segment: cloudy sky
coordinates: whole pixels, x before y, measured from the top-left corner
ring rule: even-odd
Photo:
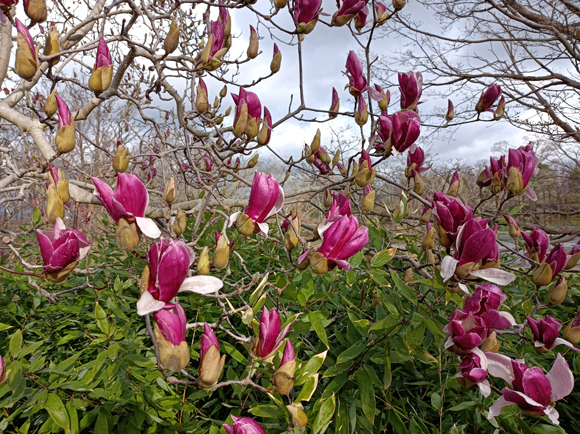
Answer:
[[[260,77],[269,74],[269,66],[272,56],[274,42],[277,42],[283,56],[282,67],[279,73],[251,88],[272,113],[275,122],[287,113],[291,97],[294,96],[293,109],[297,106],[299,100],[297,47],[284,44],[289,41],[288,35],[277,32],[271,32],[283,42],[275,41],[263,23],[258,24],[255,15],[248,11],[234,11],[232,33],[240,37],[235,39],[230,53],[233,57],[246,52],[249,35],[249,24],[256,26],[260,37],[260,49],[262,53],[256,59],[243,65],[237,78],[237,82],[247,84]],[[344,87],[348,80],[344,74],[346,58],[350,50],[361,51],[347,27],[331,28],[319,22],[313,32],[306,36],[303,45],[305,96],[307,106],[327,110],[330,105],[332,87],[336,88],[341,98],[341,110],[352,110],[352,102]],[[440,162],[461,157],[470,162],[487,159],[494,143],[506,140],[516,147],[524,143],[524,133],[502,121],[490,123],[479,122],[462,126],[455,132],[450,140],[436,138],[432,142],[431,155],[437,154]],[[321,128],[323,144],[330,142],[329,124],[334,128],[350,125],[356,126],[353,119],[340,117],[328,123],[314,123],[289,120],[274,130],[271,143],[274,150],[285,156],[293,155],[298,158],[305,142],[310,143],[317,128]],[[372,51],[387,58],[406,42],[390,35],[373,42]],[[412,1],[403,10],[417,20],[424,21],[431,31],[438,31],[437,25],[422,5]],[[424,113],[436,107],[447,108],[447,99],[435,99],[423,96],[425,102],[421,108]],[[276,17],[276,22],[286,28],[293,29],[290,13],[286,10]],[[335,0],[323,0],[323,10],[331,15],[337,10]],[[395,86],[390,88],[392,96],[390,113],[398,106],[398,90]],[[210,78],[207,82],[211,92],[218,92],[221,85]],[[253,6],[264,12],[269,2],[259,1]],[[308,119],[315,118],[317,113],[305,112],[304,117]],[[470,103],[472,111],[477,101],[467,101],[463,107]],[[399,71],[408,71],[408,67],[401,65]],[[396,84],[396,76],[388,78]],[[331,16],[322,18],[329,23]],[[325,119],[324,115],[318,114],[318,119]]]

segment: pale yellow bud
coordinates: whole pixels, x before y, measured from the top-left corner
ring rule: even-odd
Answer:
[[[47,6],[45,0],[29,0],[23,3],[26,15],[30,18],[33,23],[41,23],[47,20]]]
[[[43,55],[48,56],[54,55],[60,52],[60,38],[58,32],[55,27],[56,26],[51,26],[45,45]],[[56,65],[60,60],[60,55],[48,61],[48,65],[52,66]]]
[[[47,189],[47,199],[46,214],[48,219],[51,223],[55,222],[57,218],[64,218],[65,209],[64,208],[64,204],[61,198],[54,185],[49,185]]]
[[[229,241],[226,235],[222,234],[219,238],[216,245],[216,249],[213,258],[213,265],[218,269],[223,269],[228,265],[230,253]]]
[[[211,345],[205,352],[201,358],[198,371],[200,381],[202,386],[206,387],[210,387],[217,383],[222,372],[225,361],[225,354],[220,357],[220,351],[215,345]]]
[[[166,181],[164,193],[164,198],[167,204],[170,206],[173,204],[176,198],[177,191],[176,190],[176,184],[175,179],[172,175],[169,180]]]
[[[317,131],[313,139],[310,147],[313,154],[320,148],[321,140],[321,134],[320,129],[317,129]]]
[[[253,168],[258,162],[259,158],[259,154],[256,153],[249,161],[247,165],[248,168]]]
[[[292,416],[292,420],[293,424],[296,428],[301,429],[305,428],[308,422],[308,419],[306,414],[297,404],[293,403],[286,406]]]
[[[550,284],[552,280],[552,270],[550,265],[543,261],[540,266],[535,270],[533,277],[533,282],[538,286],[545,286]]]
[[[74,149],[75,145],[75,126],[74,121],[71,116],[70,124],[62,126],[58,131],[55,138],[55,143],[57,148],[60,153],[66,153],[70,152]]]
[[[202,251],[198,259],[197,266],[197,274],[200,275],[209,275],[210,266],[209,251],[209,247],[205,246]]]
[[[177,236],[179,236],[185,231],[186,227],[187,220],[186,219],[186,215],[182,209],[178,209],[176,217],[173,223],[173,230]]]
[[[563,277],[561,277],[556,284],[549,293],[549,297],[550,305],[558,305],[562,303],[565,299],[567,294],[568,286],[566,279]]]
[[[57,101],[55,96],[57,92],[54,89],[48,96],[45,103],[44,107],[44,111],[47,117],[51,117],[56,113],[57,109]]]
[[[164,49],[167,54],[174,52],[177,48],[179,44],[180,31],[175,19],[171,22],[171,25],[164,42]]]
[[[374,207],[375,198],[376,192],[375,190],[371,190],[364,198],[362,204],[362,205],[364,212],[371,212]]]
[[[119,223],[116,234],[116,240],[119,248],[126,251],[130,252],[134,251],[139,243],[140,239],[140,235],[136,223],[130,223],[124,218],[120,218]]]
[[[340,158],[340,154],[341,154],[340,150],[337,150],[332,160],[332,165],[334,169],[338,163]]]
[[[189,349],[185,341],[176,346],[166,339],[161,332],[157,324],[154,324],[154,334],[158,345],[159,353],[159,360],[162,367],[167,370],[178,372],[185,368],[189,362],[190,357]]]
[[[254,28],[251,28],[249,45],[247,50],[247,54],[248,58],[253,59],[258,56],[259,46],[259,42],[257,32],[252,29]]]
[[[119,144],[114,158],[113,165],[114,170],[118,173],[122,173],[127,170],[130,159],[127,148],[123,144]]]

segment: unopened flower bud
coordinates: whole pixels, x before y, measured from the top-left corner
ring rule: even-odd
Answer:
[[[362,203],[362,207],[364,212],[371,212],[374,207],[376,191],[372,189],[369,193],[364,196]],[[370,185],[366,186],[370,188]]]
[[[57,110],[57,101],[55,96],[56,94],[56,90],[53,90],[48,96],[45,103],[44,107],[44,111],[47,117],[49,118],[53,116],[56,112]]]
[[[429,249],[433,249],[434,247],[435,230],[431,225],[429,222],[427,225],[427,230],[424,237],[422,241],[422,249],[425,250]]]
[[[38,69],[38,60],[35,47],[31,36],[26,26],[16,18],[14,20],[17,31],[17,45],[15,65],[15,69],[18,75],[24,80],[31,81],[34,77]]]
[[[517,168],[512,166],[509,170],[508,175],[508,179],[506,184],[506,188],[510,194],[510,195],[515,196],[522,194],[524,190],[523,179],[521,172]]]
[[[494,173],[492,177],[490,188],[490,192],[495,195],[501,192],[503,187],[502,181],[500,180],[499,175],[498,173]]]
[[[173,230],[177,236],[179,236],[185,231],[187,222],[186,220],[186,216],[183,210],[178,208],[176,217],[173,223]]]
[[[41,23],[47,20],[47,6],[45,0],[24,0],[23,2],[26,15],[30,18],[33,23]]]
[[[89,88],[98,95],[108,89],[112,81],[113,69],[112,58],[105,39],[101,37],[98,46],[95,64],[88,83]]]
[[[296,363],[294,349],[289,339],[286,339],[286,346],[278,369],[274,374],[272,378],[272,382],[275,388],[276,393],[280,395],[288,395],[291,391],[294,385],[294,378]]]
[[[196,108],[198,113],[202,113],[206,112],[209,108],[207,88],[203,80],[200,78],[198,85],[196,87]]]
[[[274,0],[274,4],[277,10],[283,9],[285,6],[286,8],[287,0]]]
[[[488,337],[483,343],[481,349],[484,351],[490,351],[494,353],[498,352],[500,348],[500,343],[498,339],[495,331],[492,331]]]
[[[220,96],[220,98],[224,98],[227,94],[227,85],[224,85],[224,86],[221,90],[219,94]]]
[[[575,345],[578,345],[580,342],[580,315],[570,322],[563,332],[563,338]]]
[[[253,168],[258,162],[259,158],[259,154],[257,152],[249,161],[247,165],[248,168]]]
[[[114,170],[118,173],[122,173],[127,170],[130,159],[127,148],[119,142],[118,143],[117,150],[114,158],[113,165]]]
[[[172,175],[169,180],[166,181],[165,185],[164,194],[164,198],[167,204],[170,206],[173,204],[176,198],[177,191],[176,190],[176,186],[175,179]]]
[[[166,36],[164,43],[164,49],[167,55],[173,52],[177,49],[179,43],[180,31],[179,27],[178,27],[175,19],[173,19],[169,30]]]
[[[126,251],[130,252],[134,251],[139,243],[140,239],[139,231],[137,227],[136,223],[129,223],[125,218],[121,217],[119,220],[119,222],[116,234],[116,240],[119,248]]]
[[[199,377],[202,385],[206,387],[212,387],[218,380],[222,373],[226,355],[225,354],[220,356],[220,349],[214,345],[211,345],[200,358]]]
[[[291,223],[287,231],[284,236],[284,241],[285,247],[289,250],[293,250],[297,246],[299,242],[298,235],[300,235],[300,231],[301,227],[298,216],[297,218],[292,219]]]
[[[540,266],[535,270],[533,277],[533,282],[538,286],[545,286],[550,284],[552,280],[552,270],[550,265],[543,261]]]
[[[385,92],[381,89],[382,98],[378,103],[381,112],[385,112],[387,110],[390,103],[390,91]]]
[[[63,153],[67,153],[73,150],[75,146],[75,127],[74,120],[66,103],[57,95],[55,95],[57,102],[59,118],[59,128],[55,138],[55,143],[59,152]]]
[[[292,416],[292,421],[295,428],[301,429],[305,428],[308,422],[308,419],[306,414],[303,410],[300,405],[293,403],[286,406]]]
[[[310,146],[310,147],[312,154],[316,153],[320,147],[321,141],[321,134],[320,129],[317,129],[317,131],[314,137]]]
[[[485,186],[485,181],[487,181],[488,177],[488,176],[485,170],[483,170],[479,175],[477,179],[476,184],[481,188]]]
[[[325,274],[328,270],[328,265],[327,260],[320,252],[316,252],[311,255],[309,259],[310,265],[313,271],[317,274]]]
[[[235,123],[233,132],[235,137],[239,138],[246,132],[248,123],[248,108],[246,103],[243,103],[239,109],[239,113],[237,116],[237,120]]]
[[[63,202],[54,185],[49,185],[47,189],[47,199],[46,214],[48,219],[51,223],[55,222],[57,218],[64,218],[65,211]]]
[[[403,9],[404,8],[406,4],[406,0],[392,0],[392,4],[395,11],[399,11]]]
[[[218,269],[222,269],[226,267],[229,262],[230,252],[229,241],[225,233],[221,235],[217,241],[216,246],[215,252],[213,258],[213,265]]]
[[[333,168],[336,167],[339,162],[340,156],[340,149],[338,149],[335,153],[335,154],[332,160],[332,164]]]
[[[44,48],[44,53],[43,51],[44,56],[51,56],[56,54],[60,52],[60,38],[55,26],[51,26],[46,41]],[[56,65],[60,60],[60,56],[56,56],[48,61],[48,65],[52,66]]]
[[[419,173],[415,171],[414,174],[414,192],[419,195],[423,195],[424,191],[424,188],[422,178]]]
[[[510,236],[515,240],[516,240],[520,237],[521,233],[521,231],[516,221],[510,216],[506,214],[503,215],[508,225],[508,228]]]
[[[257,57],[259,49],[259,41],[257,33],[253,26],[250,26],[250,40],[249,45],[247,50],[247,54],[248,58],[253,59]]]
[[[158,344],[159,356],[159,360],[163,368],[174,372],[178,372],[185,368],[189,362],[190,358],[190,354],[188,346],[185,340],[178,345],[175,345],[164,337],[157,324],[154,325],[154,334]]]
[[[567,294],[568,286],[567,282],[564,276],[560,276],[556,284],[552,289],[549,294],[549,299],[550,305],[558,305],[562,303],[565,299]]]
[[[274,52],[273,57],[270,64],[270,69],[272,74],[273,74],[277,73],[280,69],[282,57],[282,55],[278,48],[276,44],[274,44]]]
[[[578,252],[570,255],[566,265],[564,268],[567,270],[569,270],[575,267],[580,259],[580,252]]]
[[[202,251],[198,259],[197,264],[197,274],[202,275],[209,275],[210,265],[209,251],[209,247],[205,246]]]

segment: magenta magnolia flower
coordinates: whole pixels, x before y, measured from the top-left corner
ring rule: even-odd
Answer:
[[[568,259],[565,249],[563,245],[559,243],[554,247],[552,249],[544,261],[550,266],[552,273],[552,279],[554,279],[562,270],[566,264]]]
[[[259,424],[252,419],[248,417],[231,416],[234,421],[233,425],[228,425],[224,424],[223,427],[228,434],[266,434]]]
[[[480,113],[485,111],[489,111],[494,112],[491,108],[496,101],[502,93],[501,87],[498,85],[490,85],[487,90],[483,92],[476,106],[475,110]]]
[[[459,383],[469,387],[471,386],[470,382],[477,385],[484,397],[488,397],[492,391],[487,376],[487,358],[484,352],[478,348],[474,348],[463,357],[459,366],[459,371],[457,374],[457,378]]]
[[[322,244],[316,251],[310,261],[314,271],[322,274],[327,271],[329,265],[331,267],[335,265],[342,269],[349,270],[351,265],[346,260],[362,250],[368,241],[368,227],[360,227],[357,218],[353,216],[338,216],[321,223],[318,227],[318,232],[322,240]],[[300,264],[312,249],[308,249],[299,259]],[[319,269],[318,261],[325,263]]]
[[[401,99],[400,104],[402,110],[416,110],[420,98],[422,93],[423,78],[421,72],[413,72],[411,71],[407,73],[399,73],[398,76],[399,86],[401,94]]]
[[[464,279],[471,275],[497,284],[504,285],[512,282],[516,277],[514,274],[494,268],[477,269],[480,261],[497,261],[499,252],[495,255],[493,254],[496,247],[496,233],[494,229],[486,228],[487,224],[487,220],[470,219],[458,229],[456,238],[453,246],[455,251],[453,257],[450,255],[445,256],[441,264],[441,275],[445,282],[455,275],[459,279]],[[466,287],[462,283],[460,287],[464,292],[468,292]]]
[[[580,352],[573,344],[566,340],[558,337],[562,326],[561,322],[550,316],[546,316],[546,318],[541,320],[536,320],[528,315],[527,317],[528,325],[532,332],[534,339],[534,347],[538,350],[542,352],[550,350],[559,345],[565,345],[576,352]]]
[[[449,99],[448,100],[448,109],[445,118],[446,121],[449,122],[453,119],[455,115],[454,106],[453,102]]]
[[[505,156],[501,156],[498,160],[490,156],[490,166],[485,166],[483,173],[485,174],[485,179],[481,179],[481,184],[479,184],[481,187],[492,186],[492,193],[496,194],[500,192],[504,189],[504,182],[506,177],[507,171],[506,167]]]
[[[94,68],[94,70],[112,65],[112,58],[105,40],[102,36],[99,40],[97,49],[96,62]]]
[[[59,124],[59,129],[63,127],[71,124],[72,117],[69,109],[67,105],[63,99],[59,95],[55,95],[57,103],[58,110]]]
[[[175,346],[179,346],[186,338],[186,332],[187,320],[183,308],[177,303],[173,304],[166,304],[164,308],[158,311],[154,312],[154,318],[161,332],[165,338]]]
[[[340,99],[338,93],[334,87],[333,86],[332,94],[332,98],[331,105],[329,111],[333,112],[338,112],[340,104]],[[335,113],[333,114],[329,114],[329,117],[332,119],[336,118],[338,115]]]
[[[358,57],[355,52],[351,50],[348,55],[346,65],[347,71],[347,75],[350,83],[349,92],[354,96],[358,95],[365,90],[367,83],[366,79],[363,73],[362,66]]]
[[[410,149],[407,155],[407,167],[405,171],[406,178],[413,178],[413,170],[420,174],[424,172],[429,169],[422,166],[425,160],[425,156],[424,152],[421,147],[417,146]]]
[[[450,334],[445,343],[445,348],[449,349],[458,354],[463,355],[472,350],[480,346],[494,330],[501,330],[514,327],[518,324],[509,312],[491,309],[481,315],[477,315],[472,312],[468,312],[461,310],[455,310],[450,319],[450,322],[444,327],[443,331]]]
[[[378,133],[384,144],[378,144],[374,146],[378,151],[385,150],[391,153],[393,148],[400,154],[413,145],[420,135],[420,118],[418,114],[412,110],[408,110],[403,112],[397,112],[392,115],[379,116],[379,126]]]
[[[355,28],[359,31],[361,31],[364,26],[366,25],[369,12],[369,9],[366,3],[365,4],[362,9],[358,12],[354,18]]]
[[[333,218],[337,216],[349,216],[352,214],[351,209],[351,205],[347,197],[342,193],[333,192],[333,201],[331,206],[327,212],[325,217],[327,220]]]
[[[233,123],[236,124],[239,116],[239,111],[244,103],[248,104],[247,105],[248,113],[248,119],[252,118],[257,121],[260,121],[261,119],[262,108],[260,100],[256,94],[252,92],[246,90],[241,86],[238,95],[232,93],[231,95],[233,99],[236,106],[236,118]]]
[[[217,292],[223,285],[222,281],[212,276],[201,276],[187,277],[188,271],[195,258],[193,250],[186,244],[179,240],[162,238],[150,248],[147,254],[147,261],[149,269],[149,282],[147,291],[143,292],[137,304],[137,314],[143,316],[161,310],[176,296],[178,292],[187,291],[204,294]]]
[[[282,332],[280,318],[275,308],[270,311],[264,306],[260,320],[259,334],[252,346],[252,350],[255,355],[260,358],[266,358],[274,352],[281,344],[289,330],[290,326],[289,324]]]
[[[546,257],[547,252],[550,245],[550,241],[549,237],[546,232],[538,228],[534,228],[530,235],[526,234],[525,232],[521,232],[521,235],[524,242],[524,246],[528,252],[527,256],[534,260],[538,262],[543,262]]]
[[[275,178],[271,174],[267,177],[264,173],[256,172],[253,181],[248,206],[243,213],[238,212],[231,215],[229,225],[237,224],[238,230],[242,230],[244,235],[260,232],[267,237],[268,229],[267,219],[278,212],[283,207],[284,201],[284,192]],[[248,230],[246,225],[251,226]],[[243,218],[244,214],[247,217]]]
[[[210,25],[211,29],[211,33],[210,36],[211,40],[211,44],[209,50],[207,59],[204,59],[205,63],[214,62],[218,63],[227,50],[225,44],[227,40],[227,37],[225,33],[225,28],[226,24],[219,19],[216,21],[212,21]],[[229,14],[226,8],[220,8],[220,12],[225,11]]]
[[[299,32],[307,34],[313,30],[318,20],[321,6],[323,0],[297,0],[294,4],[294,11],[293,18]]]
[[[279,366],[281,367],[287,363],[295,360],[295,353],[294,348],[290,340],[286,338],[286,344],[281,361]]]
[[[202,359],[205,354],[211,346],[215,346],[219,352],[220,348],[219,342],[214,332],[208,324],[204,322],[204,332],[201,338],[200,359]]]
[[[480,315],[490,310],[497,310],[502,302],[506,300],[507,296],[503,292],[498,286],[491,284],[485,284],[483,285],[477,285],[474,292],[464,303],[463,310],[466,312],[473,312],[474,315]]]
[[[314,158],[313,163],[315,167],[317,167],[322,175],[324,175],[330,172],[330,166],[326,163],[324,162],[323,158],[327,158],[327,160],[329,160],[328,155],[324,147],[320,146],[314,154]]]
[[[513,167],[521,176],[521,180],[517,184],[516,192],[511,190],[509,191],[516,195],[522,192],[529,198],[534,201],[538,199],[534,191],[529,187],[530,180],[533,175],[537,174],[539,161],[533,152],[532,147],[528,145],[529,146],[509,150],[509,157],[506,172],[508,175],[508,179],[506,179],[506,184],[509,180],[509,178],[514,176],[510,172]]]
[[[566,360],[559,353],[550,371],[546,376],[540,367],[527,367],[522,360],[513,360],[504,355],[485,352],[488,359],[488,371],[490,375],[501,378],[507,382],[511,388],[505,387],[502,392],[502,396],[498,398],[490,409],[487,419],[492,419],[500,414],[503,407],[516,405],[525,412],[533,416],[547,416],[555,424],[559,424],[559,415],[554,406],[555,402],[570,394],[574,387],[574,378]]]
[[[97,190],[93,193],[103,205],[109,214],[118,225],[120,218],[124,218],[129,221],[134,220],[142,233],[151,238],[157,238],[162,234],[154,222],[154,221],[144,216],[146,210],[149,202],[148,193],[144,185],[136,174],[118,173],[117,178],[117,185],[114,192],[108,184],[95,177],[91,178]]]
[[[463,204],[460,200],[439,192],[435,192],[433,199],[433,215],[439,227],[444,230],[451,239],[454,239],[459,226],[474,217],[471,208],[467,205]]]
[[[342,26],[344,25],[358,14],[366,5],[366,0],[337,0],[337,5],[339,9],[334,15],[332,19],[332,23],[337,26]]]
[[[46,274],[56,273],[64,269],[68,266],[86,257],[90,247],[89,243],[81,232],[76,230],[66,229],[65,224],[59,216],[54,224],[53,230],[37,230],[37,236],[44,265],[43,270]]]

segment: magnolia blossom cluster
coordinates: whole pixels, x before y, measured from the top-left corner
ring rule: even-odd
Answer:
[[[558,424],[558,412],[554,409],[555,402],[571,393],[574,385],[573,375],[563,356],[559,353],[551,370],[547,375],[538,367],[528,367],[523,360],[514,360],[499,353],[500,343],[495,335],[498,331],[514,327],[521,327],[508,312],[499,310],[501,304],[507,297],[500,288],[494,285],[479,285],[464,303],[462,311],[456,309],[444,331],[450,334],[444,346],[457,354],[460,362],[457,377],[459,383],[468,388],[477,387],[486,398],[491,394],[490,377],[496,377],[505,380],[509,387],[505,387],[490,409],[488,415],[489,419],[499,415],[503,407],[515,405],[531,416],[548,416],[553,423]],[[527,323],[533,335],[535,348],[539,352],[546,352],[558,345],[563,344],[579,352],[572,343],[564,339],[558,338],[558,333],[562,326],[557,320],[549,316],[540,321],[528,316]]]
[[[507,162],[505,156],[501,156],[498,160],[490,156],[490,165],[485,167],[478,177],[477,183],[481,188],[485,187],[489,187],[492,194],[498,194],[506,188],[509,195],[514,196],[524,194],[534,201],[537,199],[535,192],[530,188],[530,181],[532,177],[538,173],[539,159],[536,157],[531,145],[527,146],[509,150]]]

